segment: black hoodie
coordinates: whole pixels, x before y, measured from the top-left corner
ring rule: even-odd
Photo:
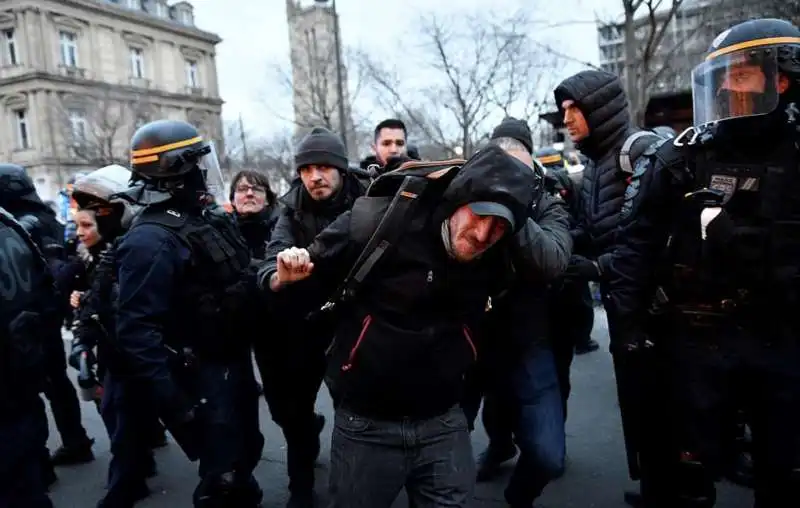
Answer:
[[[555,100],[560,109],[564,100],[572,99],[586,118],[590,132],[587,138],[577,143],[577,148],[592,160],[585,170],[581,186],[582,209],[583,213],[574,239],[576,253],[595,258],[609,251],[615,243],[614,233],[619,221],[619,215],[627,185],[626,176],[618,168],[618,154],[627,137],[638,130],[631,125],[628,104],[621,82],[617,76],[603,71],[587,70],[576,74],[563,81],[554,91]]]
[[[374,268],[354,299],[342,310],[332,348],[327,379],[332,392],[343,407],[365,416],[393,420],[405,417],[423,419],[442,414],[460,401],[464,375],[478,355],[472,332],[483,319],[488,297],[499,292],[510,274],[507,263],[510,236],[491,248],[479,259],[469,263],[460,263],[449,257],[443,242],[442,223],[460,206],[477,201],[490,201],[501,204],[512,211],[518,228],[526,225],[537,181],[532,170],[496,147],[489,147],[466,162],[457,176],[451,181],[437,205],[418,208],[392,251]],[[359,203],[372,198],[359,198],[352,211],[341,216],[314,241],[309,250],[315,265],[313,277],[329,272],[345,273],[363,246],[351,239],[370,236],[350,230],[368,218],[358,216]]]

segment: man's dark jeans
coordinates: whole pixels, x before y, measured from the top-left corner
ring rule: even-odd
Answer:
[[[529,507],[550,481],[563,473],[566,452],[565,441],[564,414],[553,352],[548,346],[536,344],[529,347],[511,374],[511,388],[517,413],[515,429],[516,443],[520,450],[520,455],[506,491],[506,497],[512,507],[522,506]]]
[[[383,421],[366,418],[341,408],[336,410],[331,449],[331,461],[329,483],[330,508],[390,508],[403,487],[407,489],[410,505],[417,508],[452,507],[466,507],[471,500],[475,479],[475,467],[466,416],[460,408],[454,407],[444,414],[428,420]]]
[[[567,403],[571,390],[570,372],[575,353],[576,347],[588,343],[591,339],[591,334],[594,323],[594,308],[588,284],[584,281],[566,281],[554,292],[550,308],[550,335],[562,399],[562,406],[566,419],[567,409]]]
[[[292,494],[300,496],[309,496],[313,493],[315,481],[315,463],[320,452],[320,431],[315,413],[316,400],[325,372],[324,348],[302,347],[294,347],[288,348],[282,345],[259,345],[255,348],[256,358],[263,384],[264,396],[274,422],[281,427],[286,442],[287,464],[287,471],[289,478],[289,490]]]

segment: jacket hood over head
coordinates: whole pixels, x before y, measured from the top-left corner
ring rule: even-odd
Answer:
[[[478,152],[466,161],[458,173],[449,184],[443,195],[443,201],[436,212],[436,218],[444,220],[462,206],[472,203],[481,202],[496,203],[508,209],[512,213],[517,231],[525,224],[540,182],[533,170],[526,165],[497,146],[491,145]]]
[[[563,114],[562,102],[566,100],[573,100],[585,117],[590,131],[588,136],[577,144],[577,148],[592,159],[597,160],[624,138],[631,125],[628,108],[628,101],[619,78],[608,72],[596,70],[585,70],[566,79],[554,89],[554,97],[559,110]]]

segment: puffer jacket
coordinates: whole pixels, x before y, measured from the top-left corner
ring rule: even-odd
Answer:
[[[576,74],[563,81],[553,92],[559,108],[564,100],[572,99],[586,118],[590,132],[587,138],[577,143],[577,148],[591,160],[585,170],[581,184],[582,213],[578,220],[578,226],[573,232],[575,253],[599,260],[602,268],[602,255],[609,253],[615,243],[615,232],[620,219],[620,213],[627,185],[626,176],[618,167],[619,152],[626,138],[638,130],[631,124],[627,99],[618,76],[602,71],[588,70]]]

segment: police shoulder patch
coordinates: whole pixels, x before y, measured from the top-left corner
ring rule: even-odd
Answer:
[[[729,200],[733,195],[737,187],[738,179],[737,177],[726,175],[715,174],[710,177],[709,187],[712,189],[718,190],[723,192],[725,196],[725,201]]]

